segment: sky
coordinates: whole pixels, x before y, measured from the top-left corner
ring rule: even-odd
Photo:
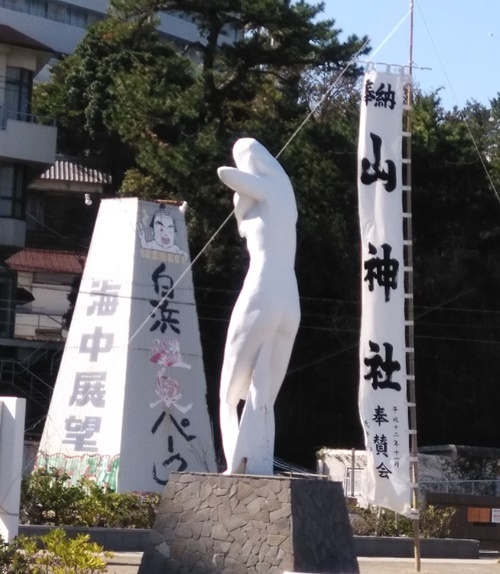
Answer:
[[[463,108],[468,100],[474,100],[486,105],[500,92],[500,0],[413,0],[413,81],[426,93],[439,89],[439,97],[444,108],[450,110],[455,106]],[[325,8],[320,19],[335,19],[334,28],[342,30],[341,42],[353,33],[360,37],[369,36],[372,52],[361,60],[388,64],[407,65],[409,61],[410,29],[410,0],[324,0]]]

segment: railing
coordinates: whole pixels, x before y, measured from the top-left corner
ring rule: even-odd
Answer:
[[[484,495],[500,495],[500,480],[489,479],[491,480],[453,480],[419,481],[419,484],[421,492],[451,494]]]
[[[488,479],[486,480],[451,480],[419,481],[419,489],[422,494],[429,493],[451,494],[480,495],[487,495],[500,496],[500,479]],[[343,483],[344,495],[358,497],[361,492],[361,477],[356,476],[354,490],[351,490],[352,487],[350,477],[345,477]]]
[[[23,122],[49,126],[54,127],[56,124],[54,119],[46,116],[41,116],[29,113],[16,111],[7,109],[5,106],[0,104],[0,123],[1,129],[6,129],[8,120],[22,121]]]
[[[40,404],[48,405],[47,391],[42,388],[49,388],[49,385],[40,377],[33,372],[28,368],[19,362],[13,359],[0,359],[0,379],[3,384],[7,384],[17,389],[24,395],[34,400]]]
[[[39,344],[32,352],[21,361],[18,362],[26,369],[30,369],[39,362],[50,358],[50,373],[54,372],[60,361],[60,358],[64,350],[64,346],[62,346],[58,349],[54,349],[51,341],[46,341]]]
[[[54,315],[32,310],[31,312],[17,312],[16,317],[14,335],[14,339],[38,339],[43,340],[49,338],[53,340],[63,340],[63,314]]]

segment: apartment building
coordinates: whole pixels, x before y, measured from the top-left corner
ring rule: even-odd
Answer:
[[[34,39],[51,47],[56,55],[71,54],[85,35],[87,27],[104,18],[107,12],[109,0],[0,0],[0,22],[13,27],[28,35]],[[158,30],[162,36],[182,48],[188,43],[202,41],[198,28],[192,17],[181,13],[161,13],[159,17],[159,23]],[[227,29],[226,34],[227,41],[233,41],[236,37],[236,31]]]
[[[76,297],[99,204],[99,198],[105,195],[110,183],[106,174],[78,158],[56,157],[57,128],[49,118],[35,118],[30,107],[33,82],[48,79],[48,66],[63,55],[70,54],[85,36],[87,27],[106,17],[108,0],[0,0],[0,395],[13,395],[27,398],[26,438],[36,441],[41,434],[66,338],[68,323]],[[159,32],[182,49],[189,43],[203,41],[193,18],[181,13],[160,14]],[[228,29],[224,40],[233,41],[237,33]]]
[[[18,273],[8,265],[8,260],[23,250],[26,244],[26,217],[25,206],[29,183],[55,162],[57,129],[50,119],[35,116],[31,112],[31,92],[34,78],[53,55],[52,50],[41,42],[9,26],[1,24],[0,29],[0,382],[2,395],[33,396],[39,391],[36,382],[38,375],[32,368],[35,354],[40,360],[48,349],[41,350],[39,341],[17,339],[16,334],[16,313],[23,305],[30,304],[34,295],[18,283]]]

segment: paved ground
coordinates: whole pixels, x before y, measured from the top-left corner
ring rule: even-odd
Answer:
[[[500,564],[497,559],[462,560],[428,559],[422,559],[420,571],[421,574],[500,574]],[[368,558],[358,558],[358,562],[361,574],[414,574],[416,571],[415,559]]]
[[[108,574],[137,574],[140,562],[142,557],[142,553],[132,552],[121,552],[119,553],[114,553],[113,558],[109,560],[107,570]]]
[[[486,558],[488,559],[468,560],[422,559],[420,573],[425,574],[500,574],[500,563],[498,558]],[[361,574],[414,574],[416,570],[415,561],[411,559],[389,558],[362,558],[358,559]],[[142,555],[141,553],[116,553],[108,564],[108,574],[137,574]]]

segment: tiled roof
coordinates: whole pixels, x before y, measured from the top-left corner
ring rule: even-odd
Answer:
[[[85,254],[65,251],[46,250],[25,248],[16,253],[6,260],[5,264],[8,268],[18,271],[23,271],[52,273],[73,274],[82,275],[85,264],[86,258]]]
[[[47,52],[54,52],[54,50],[47,46],[30,37],[7,25],[0,25],[0,43],[12,45]]]
[[[39,176],[39,179],[49,181],[60,181],[82,183],[107,184],[111,183],[111,179],[110,175],[87,164],[82,160],[58,156],[54,164],[49,167],[43,174]]]

